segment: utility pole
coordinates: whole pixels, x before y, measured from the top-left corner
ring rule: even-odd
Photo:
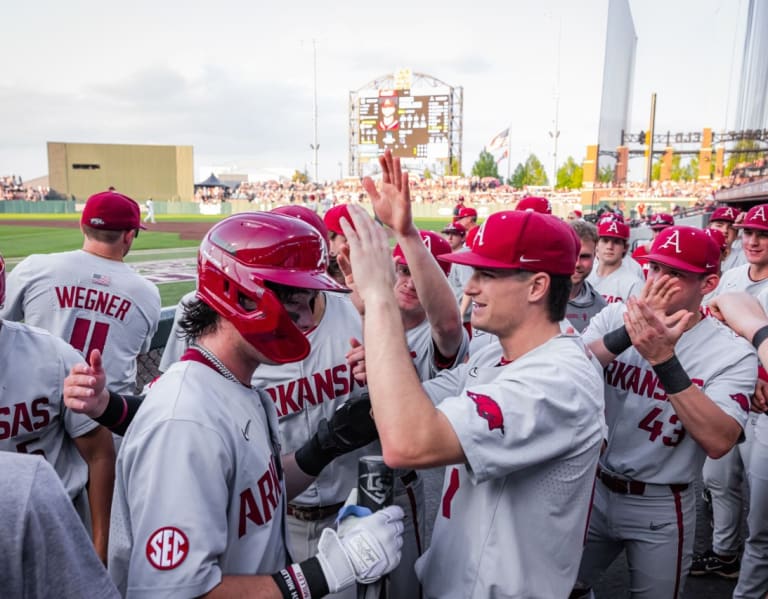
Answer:
[[[549,135],[553,140],[553,159],[552,184],[553,190],[557,182],[557,165],[558,139],[560,134],[559,125],[559,105],[561,58],[561,46],[562,16],[558,18],[558,25],[556,67],[555,92],[554,96],[555,102],[555,114],[553,124],[553,131],[549,131]]]
[[[318,112],[317,89],[317,64],[316,41],[315,39],[312,40],[313,52],[313,127],[314,131],[313,142],[310,147],[313,151],[313,159],[314,181],[318,183],[318,155],[319,151],[318,134]]]

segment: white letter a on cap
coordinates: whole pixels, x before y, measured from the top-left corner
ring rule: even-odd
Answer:
[[[665,241],[660,247],[660,249],[666,249],[671,246],[675,247],[675,252],[678,254],[682,253],[680,247],[679,230],[675,230]]]
[[[484,234],[485,228],[487,221],[481,225],[475,238],[472,245],[482,246],[484,242]]]
[[[752,219],[753,221],[758,219],[759,218],[762,222],[766,222],[766,217],[764,209],[764,206],[760,206],[755,212]]]

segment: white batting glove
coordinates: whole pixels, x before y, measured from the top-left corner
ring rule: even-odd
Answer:
[[[329,527],[324,530],[319,541],[317,557],[326,579],[330,594],[344,589],[356,582],[368,584],[393,570],[399,563],[401,555],[404,512],[399,506],[390,506],[364,518],[346,517],[338,533]]]

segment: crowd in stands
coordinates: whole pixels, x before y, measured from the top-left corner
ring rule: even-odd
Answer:
[[[16,200],[39,201],[45,200],[50,192],[50,188],[45,186],[25,186],[21,176],[15,174],[0,177],[0,200]]]

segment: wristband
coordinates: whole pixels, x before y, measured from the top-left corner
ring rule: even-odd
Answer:
[[[615,355],[619,355],[631,347],[632,343],[631,339],[626,329],[626,326],[622,325],[622,326],[605,334],[603,338],[603,342],[607,350]]]
[[[679,393],[691,386],[692,382],[674,354],[673,356],[664,362],[654,365],[653,370],[657,375],[659,381],[666,391],[668,395]]]
[[[309,599],[326,596],[329,592],[328,585],[317,557],[312,557],[298,564],[292,564],[272,576],[284,599]]]
[[[751,342],[755,349],[758,349],[762,342],[768,339],[768,325],[766,325],[757,330],[757,331],[754,335]]]
[[[109,428],[117,426],[124,420],[127,413],[127,401],[119,394],[109,391],[109,399],[106,408],[100,417],[93,419],[100,424]]]

